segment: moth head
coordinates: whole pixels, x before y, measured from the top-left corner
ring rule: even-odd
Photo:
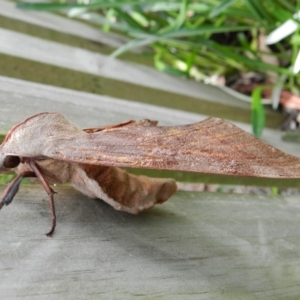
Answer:
[[[0,154],[0,171],[2,172],[8,170],[6,169],[11,169],[17,167],[20,163],[20,158],[17,156],[6,155]]]

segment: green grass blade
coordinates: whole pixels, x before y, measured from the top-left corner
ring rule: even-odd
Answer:
[[[109,8],[115,8],[120,7],[126,5],[137,5],[150,3],[157,2],[154,0],[141,1],[139,0],[115,0],[113,1],[99,1],[85,4],[81,3],[39,3],[21,2],[17,3],[17,7],[21,9],[28,10],[51,11],[55,11],[63,9],[80,8],[94,9]]]
[[[220,1],[222,2],[212,10],[209,15],[209,18],[213,18],[224,12],[232,3],[236,2],[236,0],[222,0],[224,1]]]
[[[261,99],[261,95],[262,91],[265,86],[260,86],[256,88],[255,88],[252,93],[251,113],[251,117],[252,129],[253,133],[256,137],[260,137],[262,133],[265,123],[265,114]]]
[[[186,19],[187,9],[188,0],[183,0],[182,2],[178,16],[174,23],[174,29],[178,29],[181,28],[184,23]]]
[[[120,47],[116,50],[109,56],[114,57],[115,57],[119,56],[124,53],[130,50],[131,49],[135,48],[152,44],[157,39],[154,37],[150,38],[144,39],[136,39],[131,41],[124,45]]]

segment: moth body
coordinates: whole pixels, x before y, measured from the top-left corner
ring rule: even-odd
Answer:
[[[65,161],[59,161],[51,159],[43,159],[35,161],[42,175],[48,183],[52,184],[56,183],[61,184],[69,183],[76,189],[91,198],[100,198],[117,210],[124,211],[135,214],[152,207],[156,204],[165,202],[177,189],[176,181],[172,179],[152,178],[145,176],[138,176],[127,172],[119,168],[106,166],[72,163]],[[31,170],[28,164],[20,163],[16,172],[20,174]]]
[[[209,174],[270,178],[300,178],[300,158],[285,153],[263,142],[230,123],[218,118],[209,118],[203,121],[193,124],[174,126],[158,126],[156,121],[145,120],[137,121],[132,120],[118,124],[81,130],[71,123],[62,114],[45,112],[28,118],[13,127],[8,133],[0,147],[0,172],[10,169],[17,170],[17,175],[3,192],[0,208],[11,203],[18,190],[22,177],[37,177],[40,181],[49,196],[49,201],[52,214],[52,226],[47,235],[52,236],[56,225],[55,209],[53,196],[54,192],[48,183],[68,183],[78,190],[90,197],[102,199],[116,209],[132,213],[137,213],[153,206],[157,203],[164,203],[176,190],[176,182],[172,179],[161,179],[132,175],[118,167],[161,169],[166,170],[195,172]]]

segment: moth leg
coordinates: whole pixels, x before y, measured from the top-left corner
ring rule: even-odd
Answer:
[[[19,189],[20,184],[22,179],[25,177],[36,177],[35,173],[31,171],[24,171],[16,176],[5,189],[2,195],[2,200],[0,203],[0,209],[5,205],[9,205],[12,201]]]
[[[36,176],[40,181],[43,186],[49,197],[50,204],[50,208],[52,215],[52,224],[50,230],[46,235],[51,237],[55,230],[56,224],[56,216],[54,200],[53,195],[55,193],[48,184],[39,170],[36,164],[33,160],[29,160],[28,163],[34,172]]]

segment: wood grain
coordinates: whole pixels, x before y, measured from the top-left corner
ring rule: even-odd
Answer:
[[[58,217],[60,224],[54,237],[48,239],[41,230],[47,228],[49,220],[48,201],[47,196],[40,186],[28,186],[24,185],[17,196],[14,205],[9,206],[1,213],[0,224],[1,274],[0,289],[1,297],[8,299],[85,299],[131,299],[138,296],[143,299],[294,299],[300,294],[300,266],[299,262],[300,242],[300,233],[298,229],[300,204],[296,197],[276,197],[240,195],[180,192],[164,205],[136,216],[116,212],[100,200],[89,199],[69,187],[54,187],[58,193],[56,204]]]

